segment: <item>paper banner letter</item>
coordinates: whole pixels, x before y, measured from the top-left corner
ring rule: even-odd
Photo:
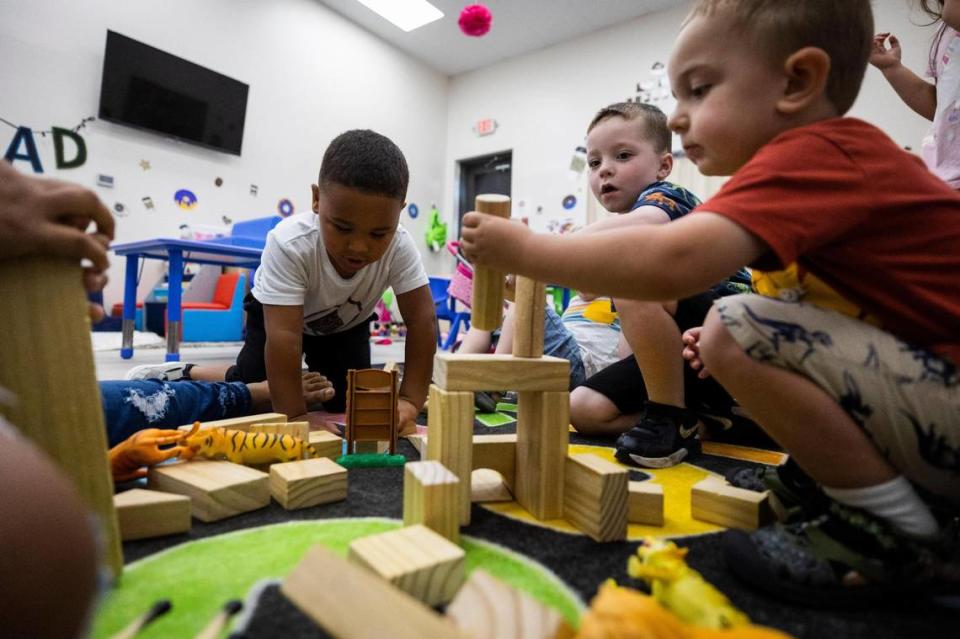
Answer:
[[[54,126],[52,132],[55,150],[56,165],[58,169],[76,168],[81,166],[85,163],[87,155],[85,143],[82,137],[76,132],[66,129]],[[65,159],[64,150],[64,138],[66,137],[73,141],[76,147],[76,152],[75,157],[71,160]]]
[[[30,162],[35,173],[43,173],[43,169],[31,129],[24,127],[19,127],[4,156],[6,160],[12,163],[16,160],[26,160]],[[19,149],[23,142],[26,147],[26,153],[20,153]]]

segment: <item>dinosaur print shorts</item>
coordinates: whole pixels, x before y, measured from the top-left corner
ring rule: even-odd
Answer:
[[[724,325],[740,346],[755,360],[799,373],[826,391],[868,435],[893,466],[920,488],[953,504],[960,504],[960,379],[956,365],[949,360],[908,344],[877,328],[837,312],[802,303],[790,303],[757,295],[738,295],[717,300],[715,307]]]

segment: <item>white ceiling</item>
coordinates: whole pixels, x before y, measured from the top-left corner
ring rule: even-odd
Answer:
[[[494,16],[491,31],[479,38],[466,36],[460,31],[457,21],[462,7],[472,4],[473,0],[429,0],[445,14],[441,19],[409,32],[404,32],[355,0],[319,0],[324,4],[384,40],[403,50],[433,68],[448,75],[454,75],[486,66],[495,62],[571,39],[649,13],[676,5],[678,0],[482,0]]]

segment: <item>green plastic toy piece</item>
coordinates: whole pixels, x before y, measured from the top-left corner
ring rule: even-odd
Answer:
[[[345,468],[365,468],[388,467],[402,467],[406,462],[406,458],[400,454],[391,455],[387,454],[365,453],[359,454],[350,454],[341,456],[335,461],[341,466]]]

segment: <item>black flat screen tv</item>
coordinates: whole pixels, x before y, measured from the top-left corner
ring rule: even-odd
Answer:
[[[248,85],[110,30],[107,34],[98,118],[112,122],[158,133],[220,151],[237,155],[241,154],[248,90]]]

